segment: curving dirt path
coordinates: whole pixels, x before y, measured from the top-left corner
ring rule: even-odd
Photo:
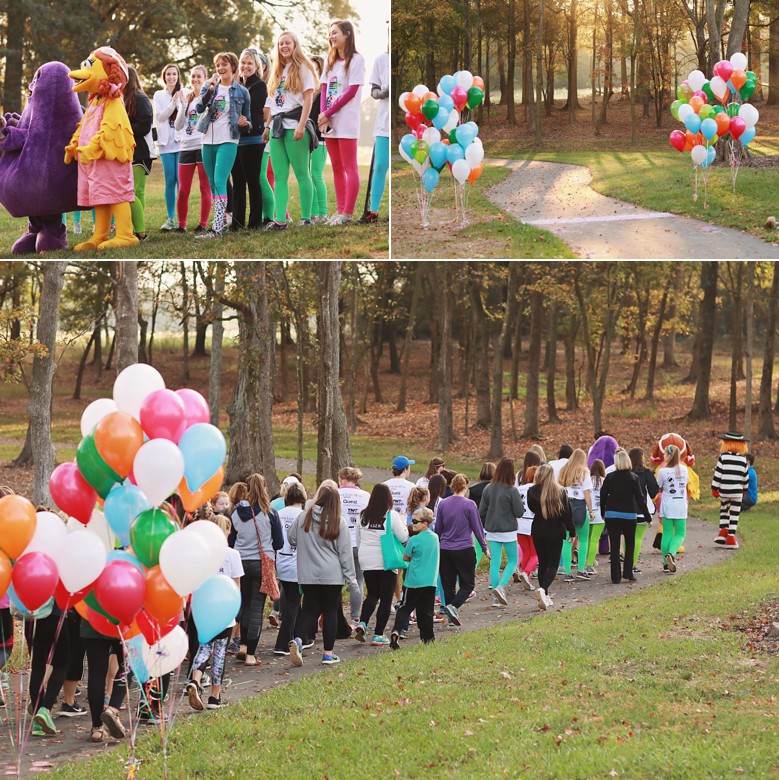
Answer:
[[[331,668],[320,665],[322,649],[321,640],[305,654],[303,668],[293,668],[287,658],[272,655],[276,632],[265,623],[257,654],[261,664],[254,668],[245,667],[229,655],[225,674],[232,682],[223,694],[226,701],[234,702],[312,673],[332,674]],[[651,547],[657,523],[647,531],[643,544],[638,581],[612,585],[610,581],[608,556],[598,556],[599,575],[592,580],[566,584],[558,577],[551,591],[557,613],[631,594],[637,589],[657,584],[670,576],[663,574],[660,553]],[[25,750],[23,776],[27,777],[51,767],[98,754],[120,743],[112,740],[96,746],[89,741],[89,715],[69,719],[57,717],[58,705],[53,712],[59,733],[51,737],[29,739]],[[511,583],[508,588],[509,607],[493,609],[487,574],[478,574],[477,579],[477,596],[461,609],[462,627],[456,631],[469,631],[492,627],[512,621],[542,618],[551,613],[539,611],[536,598],[519,585]],[[717,531],[712,524],[690,517],[687,528],[686,553],[679,556],[679,570],[676,576],[726,560],[735,553],[716,546],[712,541]],[[14,755],[8,740],[9,716],[20,709],[12,692],[8,708],[0,709],[0,775],[12,774]],[[350,640],[339,640],[336,644],[337,652],[344,662],[392,651],[387,648],[376,648]],[[175,687],[177,694],[175,706],[176,717],[209,717],[207,713],[192,713],[183,694],[183,678]],[[400,656],[419,642],[416,630],[412,628],[409,639],[401,643]],[[454,631],[437,624],[435,628],[437,640],[444,640]],[[16,689],[27,680],[12,674],[11,685]],[[86,708],[86,681],[83,681],[80,702]],[[148,729],[141,726],[139,736]],[[127,712],[122,717],[127,726]],[[392,615],[388,631],[392,628]]]
[[[489,200],[518,220],[549,231],[563,239],[580,258],[637,259],[779,259],[779,245],[767,243],[747,233],[668,213],[653,211],[596,193],[590,186],[592,175],[588,167],[531,160],[487,159],[484,163],[511,168],[513,172],[501,183],[487,190],[486,195]],[[703,240],[716,235],[717,241]]]

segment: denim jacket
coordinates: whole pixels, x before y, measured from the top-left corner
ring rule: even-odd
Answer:
[[[248,90],[235,79],[229,88],[230,108],[229,124],[232,138],[238,139],[242,132],[247,132],[251,130],[250,97]],[[195,108],[197,112],[202,114],[195,129],[202,133],[206,133],[212,121],[214,112],[213,99],[216,91],[205,84],[201,90],[200,96]],[[237,124],[241,114],[246,118],[248,124],[244,129]]]

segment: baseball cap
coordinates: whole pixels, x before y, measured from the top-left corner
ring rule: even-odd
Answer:
[[[414,465],[416,461],[408,459],[406,456],[397,456],[392,462],[392,468],[397,471],[401,471],[406,469],[409,465]]]

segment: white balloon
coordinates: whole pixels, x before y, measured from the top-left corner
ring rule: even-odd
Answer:
[[[407,91],[401,94],[399,98],[399,107],[403,112],[407,112],[408,110],[405,105],[405,99],[410,93]]]
[[[92,532],[100,538],[107,552],[114,551],[116,544],[116,537],[108,524],[104,514],[100,509],[95,508],[92,513],[90,520],[86,526],[87,530]]]
[[[100,420],[107,415],[117,410],[117,405],[113,399],[105,398],[101,398],[90,403],[83,412],[81,418],[81,430],[82,436],[86,436],[92,433],[93,429]]]
[[[431,127],[426,129],[423,136],[423,140],[430,145],[441,141],[441,135],[440,131],[433,127]]]
[[[467,90],[471,88],[473,84],[473,75],[468,71],[460,71],[456,76],[456,82],[457,86],[461,87]]]
[[[689,115],[694,113],[694,109],[687,102],[679,106],[678,113],[679,120],[683,123],[685,118]]]
[[[452,174],[456,180],[462,184],[466,181],[471,169],[469,164],[463,159],[459,159],[454,162],[452,166]]]
[[[692,71],[689,75],[687,79],[688,83],[693,90],[694,91],[700,91],[702,88],[705,81],[705,75],[701,71],[696,69]]]
[[[150,647],[144,639],[141,654],[150,677],[160,677],[176,669],[183,660],[188,650],[188,638],[186,632],[179,626],[175,626],[171,631]]]
[[[82,527],[82,529],[68,534],[61,540],[58,549],[53,557],[57,565],[61,581],[68,592],[73,593],[86,587],[94,582],[100,574],[105,566],[107,558],[107,553],[103,542],[98,535]]]
[[[211,555],[211,563],[213,567],[213,573],[218,572],[227,555],[228,546],[227,542],[227,538],[223,531],[214,523],[206,520],[200,520],[189,524],[184,530],[185,533],[190,533],[199,535],[206,541]]]
[[[422,84],[418,84],[413,88],[413,93],[422,98],[430,91],[426,86]]]
[[[218,572],[223,560],[218,561],[214,568],[210,548],[205,538],[197,533],[188,533],[177,531],[169,536],[162,544],[159,555],[159,566],[165,578],[174,590],[181,596],[186,596],[196,589],[209,577]]]
[[[699,165],[703,164],[707,160],[708,154],[707,150],[703,145],[698,145],[693,147],[691,151],[691,155],[693,162]]]
[[[733,54],[730,58],[730,62],[734,69],[740,69],[746,71],[748,62],[746,55],[741,52],[738,52]]]
[[[728,94],[729,90],[726,82],[719,76],[714,76],[710,82],[710,86],[715,96],[721,100]]]
[[[36,513],[36,528],[32,539],[22,554],[36,551],[45,553],[53,559],[62,541],[66,537],[68,532],[65,522],[55,513],[45,511]],[[84,526],[76,521],[80,527]]]
[[[144,399],[152,392],[165,388],[165,383],[163,378],[157,370],[146,364],[138,363],[127,367],[117,376],[113,388],[113,397],[119,411],[122,411],[131,415],[140,422],[140,409]]]
[[[472,168],[476,167],[481,163],[484,158],[484,150],[481,144],[470,143],[465,150],[465,159]]]
[[[448,134],[456,127],[459,121],[459,115],[456,109],[452,109],[450,113],[449,119],[442,129],[444,133]]]
[[[752,104],[746,103],[739,108],[738,116],[743,119],[748,129],[755,126],[759,118],[759,112]]]
[[[184,458],[178,447],[172,442],[165,439],[157,438],[144,443],[135,455],[133,466],[133,472],[136,483],[153,505],[158,506],[167,498],[176,491],[184,475]]]

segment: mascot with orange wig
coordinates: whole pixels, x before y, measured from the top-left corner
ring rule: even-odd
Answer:
[[[111,47],[105,46],[94,50],[78,69],[68,74],[76,83],[72,88],[74,92],[87,92],[89,96],[88,108],[65,151],[65,162],[70,163],[75,159],[78,163],[78,202],[80,206],[95,208],[95,228],[92,238],[75,246],[76,251],[132,246],[140,242],[133,232],[130,204],[134,199],[132,161],[135,144],[132,129],[123,103],[123,88],[127,82],[128,68],[123,58]],[[115,237],[109,240],[112,216],[116,227]]]
[[[742,433],[729,431],[720,435],[720,454],[717,461],[711,487],[713,496],[720,499],[720,527],[718,535],[714,541],[728,549],[739,549],[736,535],[744,491],[748,488],[748,462],[746,456],[749,441]]]

